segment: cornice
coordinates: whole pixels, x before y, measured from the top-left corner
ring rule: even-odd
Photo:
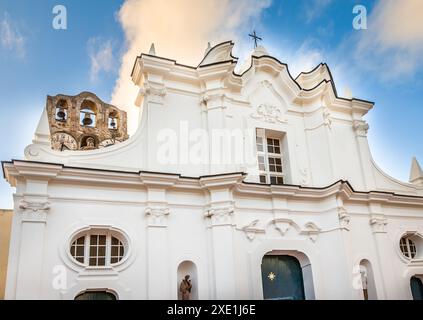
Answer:
[[[246,175],[245,173],[229,173],[231,174],[216,175],[204,176],[199,178],[199,185],[205,188],[210,189],[234,186],[242,182]]]
[[[127,172],[108,170],[70,167],[59,164],[15,160],[10,162],[2,162],[4,175],[7,180],[16,187],[16,179],[41,179],[52,180],[56,182],[81,183],[86,183],[121,186],[154,187],[203,191],[222,188],[233,188],[236,193],[250,196],[281,197],[310,200],[315,199],[323,199],[337,195],[344,201],[349,201],[390,205],[410,206],[423,207],[423,197],[419,196],[380,191],[355,191],[348,181],[341,180],[324,187],[308,187],[296,185],[269,185],[249,182],[245,182],[246,173],[241,172],[193,177],[186,177],[173,173],[139,171],[135,172]]]

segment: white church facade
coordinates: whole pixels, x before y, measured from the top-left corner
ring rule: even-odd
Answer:
[[[255,49],[248,66],[235,73],[237,59],[231,54],[234,43],[225,42],[208,49],[203,60],[195,67],[182,65],[173,60],[156,56],[154,51],[137,56],[131,77],[140,90],[135,100],[140,112],[138,130],[128,138],[122,130],[120,142],[96,139],[105,132],[126,126],[126,115],[108,105],[100,115],[101,102],[94,94],[82,93],[80,104],[69,98],[51,98],[41,118],[32,143],[25,150],[25,159],[2,162],[4,177],[16,189],[5,299],[62,299],[89,298],[120,299],[180,299],[179,284],[185,275],[190,275],[192,284],[190,299],[420,299],[423,295],[423,172],[414,158],[409,183],[401,182],[387,175],[373,161],[366,136],[369,126],[363,118],[373,107],[373,102],[338,96],[329,68],[324,63],[294,79],[290,74],[287,65],[268,55],[262,46]],[[60,138],[61,123],[72,123],[79,136]],[[90,117],[107,124],[90,139],[87,129],[75,126],[95,127]],[[68,99],[70,104],[58,106],[58,119],[54,103]],[[86,103],[87,111],[82,115],[82,103]]]

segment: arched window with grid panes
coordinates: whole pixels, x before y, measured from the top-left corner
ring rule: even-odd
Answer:
[[[124,257],[127,250],[124,239],[121,235],[116,232],[113,232],[109,230],[91,230],[91,231],[79,234],[74,238],[71,244],[70,249],[71,256],[79,263],[88,266],[92,267],[111,266],[120,262]]]

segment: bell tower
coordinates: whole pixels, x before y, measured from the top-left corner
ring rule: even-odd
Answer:
[[[95,94],[88,92],[83,92],[75,96],[62,95],[48,96],[46,108],[49,122],[51,146],[53,150],[61,151],[68,150],[74,151],[79,150],[91,150],[110,146],[128,139],[127,128],[127,113],[114,106],[101,101]]]

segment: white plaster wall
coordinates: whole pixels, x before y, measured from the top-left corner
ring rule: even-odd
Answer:
[[[24,259],[39,259],[22,252],[18,243],[35,241],[42,246],[42,270],[40,276],[40,290],[30,298],[57,299],[71,299],[85,289],[106,288],[112,290],[122,299],[149,299],[152,292],[160,298],[177,299],[177,268],[182,261],[193,261],[196,265],[200,299],[222,298],[215,287],[217,282],[230,285],[231,281],[225,277],[230,266],[235,266],[233,299],[262,299],[260,266],[263,255],[272,250],[282,250],[303,253],[309,259],[313,282],[307,282],[306,286],[313,286],[315,299],[361,299],[360,291],[353,287],[354,278],[353,267],[362,259],[367,259],[372,266],[379,299],[410,299],[409,279],[412,275],[423,273],[422,264],[409,265],[401,256],[398,245],[399,237],[407,231],[414,230],[423,233],[422,209],[396,206],[383,207],[383,213],[388,220],[386,239],[387,256],[380,260],[380,250],[369,222],[369,208],[365,204],[353,202],[344,204],[351,217],[350,231],[340,229],[336,208],[329,209],[335,202],[332,196],[319,202],[308,199],[277,201],[270,196],[246,196],[234,193],[235,212],[229,229],[219,229],[216,237],[209,237],[213,228],[206,221],[204,211],[209,199],[208,193],[191,190],[168,190],[166,198],[170,211],[165,230],[165,238],[156,238],[147,231],[147,219],[144,213],[147,197],[145,188],[111,187],[80,183],[76,184],[50,183],[48,189],[51,208],[48,213],[42,240],[21,229],[21,212],[17,208],[14,218],[11,250],[15,253],[10,259],[6,298],[13,299],[21,296],[23,290],[31,293],[33,282],[28,281],[26,286],[16,289],[17,278],[23,273],[31,273],[33,265],[27,262],[26,271],[16,267]],[[130,240],[130,253],[128,260],[114,270],[97,270],[85,271],[75,266],[67,254],[71,235],[88,225],[95,226],[112,226],[124,232]],[[55,290],[52,286],[55,277],[54,268],[62,264],[67,271],[67,289]],[[220,263],[217,269],[212,248],[229,246],[234,249],[232,259]],[[163,250],[165,257],[153,260],[160,265],[148,265],[149,242],[153,239],[159,240],[157,250]],[[312,222],[322,230],[314,241],[301,231],[307,222]],[[250,240],[242,228],[253,220],[260,220],[256,226],[263,229]],[[275,226],[274,221],[276,216],[287,218],[293,221],[283,235]],[[166,287],[149,287],[148,277],[165,279]],[[285,203],[290,210],[276,215],[272,209],[275,203]],[[386,273],[387,261],[391,267],[390,273]],[[216,198],[224,199],[224,193]],[[17,189],[18,197],[22,190]],[[150,249],[156,250],[153,244]]]

